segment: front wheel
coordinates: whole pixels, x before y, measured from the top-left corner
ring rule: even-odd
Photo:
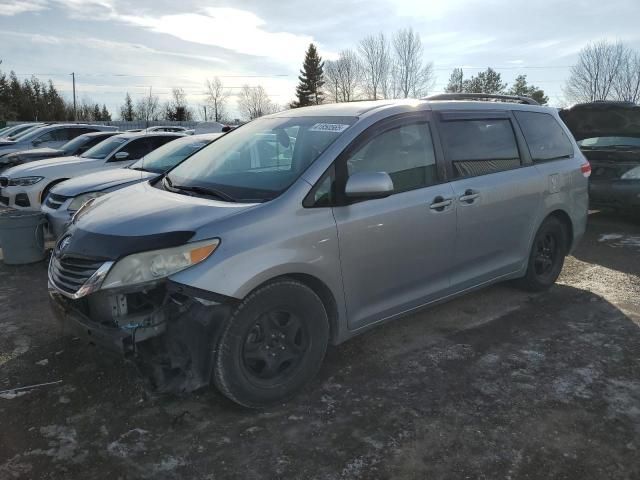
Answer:
[[[542,291],[547,289],[555,283],[561,272],[568,249],[567,247],[568,243],[566,229],[563,223],[555,217],[549,217],[543,222],[535,236],[529,257],[527,270],[525,276],[518,282],[520,287],[529,291]]]
[[[259,408],[288,399],[298,391],[317,374],[325,354],[329,338],[329,325],[327,313],[321,300],[315,292],[296,280],[282,279],[261,287],[248,296],[236,309],[227,321],[214,356],[213,380],[217,388],[226,396],[237,403],[250,408]]]

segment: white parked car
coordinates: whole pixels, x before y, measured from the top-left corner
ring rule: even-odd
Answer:
[[[0,203],[17,209],[32,210],[39,210],[50,189],[56,184],[67,179],[99,171],[128,166],[145,155],[168,142],[184,136],[176,133],[127,133],[113,136],[90,149],[80,156],[73,156],[36,161],[10,168],[2,173],[0,177]]]

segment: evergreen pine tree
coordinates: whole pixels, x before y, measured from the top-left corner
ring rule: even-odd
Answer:
[[[310,44],[305,56],[302,70],[300,70],[299,83],[296,90],[297,101],[291,104],[292,108],[302,107],[312,105],[317,105],[323,102],[324,96],[321,90],[324,84],[324,63],[318,53],[314,44]]]
[[[105,104],[103,104],[101,112],[101,120],[106,121],[110,121],[112,120],[111,115],[107,108]]]
[[[134,108],[132,100],[128,92],[127,91],[125,98],[125,103],[121,106],[121,110],[120,115],[122,120],[126,121],[130,121],[134,120]]]

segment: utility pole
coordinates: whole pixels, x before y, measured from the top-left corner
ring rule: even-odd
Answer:
[[[204,112],[204,120],[206,123],[207,119],[207,106],[205,105],[203,106]]]
[[[77,117],[76,100],[76,94],[75,77],[75,73],[73,72],[70,74],[72,75],[73,95],[73,105],[74,121],[77,121]]]

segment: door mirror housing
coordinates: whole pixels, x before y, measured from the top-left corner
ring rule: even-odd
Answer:
[[[43,143],[42,140],[36,139],[32,141],[32,146],[36,147]]]
[[[121,151],[116,153],[114,158],[117,160],[124,160],[130,157],[128,152]]]
[[[394,191],[394,186],[391,177],[385,172],[358,172],[353,174],[348,178],[345,189],[345,193],[346,197],[355,199],[378,198],[383,198],[391,195]]]

